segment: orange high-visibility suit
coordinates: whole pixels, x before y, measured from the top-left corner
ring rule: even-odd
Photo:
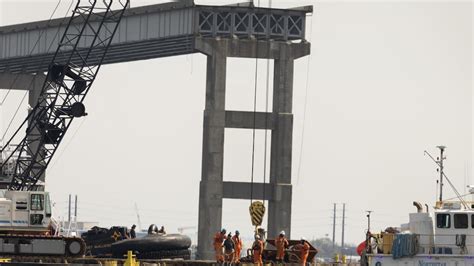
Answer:
[[[285,236],[278,236],[275,241],[275,244],[277,248],[277,252],[276,257],[277,261],[283,261],[285,254],[285,250],[289,245],[289,243]]]
[[[309,253],[310,246],[309,245],[305,240],[304,244],[299,244],[301,245],[300,250],[300,262],[303,264],[301,265],[306,265],[307,260]]]
[[[235,248],[235,252],[234,261],[235,263],[239,263],[240,262],[241,252],[243,244],[241,238],[239,236],[235,235],[232,238],[232,239],[234,242]]]
[[[261,266],[263,265],[262,253],[263,253],[264,246],[263,241],[262,241],[258,239],[254,241],[252,248],[253,252],[254,264]]]
[[[214,237],[214,243],[213,243],[215,251],[215,257],[217,262],[224,262],[224,258],[222,248],[223,242],[226,238],[225,234],[220,233],[222,232],[217,232]]]

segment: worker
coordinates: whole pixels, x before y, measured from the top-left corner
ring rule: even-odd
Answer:
[[[306,265],[307,260],[309,253],[310,246],[304,237],[302,237],[301,240],[301,242],[295,246],[295,248],[298,252],[299,250],[299,256],[301,265]]]
[[[156,225],[155,224],[151,224],[148,229],[148,234],[151,235],[156,234],[158,233],[158,229]]]
[[[131,239],[135,239],[136,238],[136,234],[135,230],[136,226],[137,225],[133,224],[130,231],[130,237]]]
[[[161,234],[166,234],[166,232],[164,226],[161,226],[160,230],[157,232]]]
[[[277,262],[283,263],[284,261],[285,253],[285,249],[288,248],[289,244],[289,243],[285,235],[285,231],[281,231],[278,237],[276,238],[275,243],[277,250],[276,258]]]
[[[243,244],[241,237],[240,239],[240,234],[238,230],[237,231],[236,229],[235,234],[232,238],[233,242],[234,242],[235,248],[234,263],[240,263],[241,253],[242,248]]]
[[[256,235],[255,236],[255,240],[252,246],[254,264],[258,264],[256,265],[261,266],[263,265],[262,255],[264,247],[263,242],[261,239],[261,238],[258,234]]]
[[[213,243],[215,251],[215,257],[217,262],[219,263],[223,263],[224,261],[223,253],[222,251],[222,247],[223,243],[226,238],[226,229],[223,228],[221,231],[216,233],[214,237],[214,243]]]
[[[235,244],[232,239],[232,235],[233,234],[229,233],[226,238],[223,245],[224,249],[225,258],[225,262],[230,264],[233,263],[234,259],[235,251]]]

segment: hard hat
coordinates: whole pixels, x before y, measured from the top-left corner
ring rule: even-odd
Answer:
[[[285,231],[283,229],[280,233],[280,235],[285,235]]]
[[[301,241],[306,241],[306,238],[305,237],[301,237]]]
[[[255,238],[256,240],[261,238],[260,237],[259,235],[255,235]]]

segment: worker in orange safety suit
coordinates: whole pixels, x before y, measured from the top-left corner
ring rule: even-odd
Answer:
[[[309,245],[305,238],[301,238],[301,243],[297,244],[295,247],[296,250],[300,252],[299,253],[300,261],[301,265],[306,265],[307,260],[309,253],[310,246]]]
[[[254,264],[261,266],[263,265],[262,252],[263,254],[264,244],[259,235],[255,235],[255,240],[252,246],[253,256],[254,260]]]
[[[235,249],[235,245],[232,239],[232,237],[231,233],[229,233],[223,244],[224,250],[224,254],[226,265],[232,265],[230,264],[234,261]]]
[[[238,230],[237,231],[236,229],[235,234],[232,238],[233,241],[235,246],[235,250],[234,263],[240,263],[241,252],[243,244],[241,237],[240,239],[240,234]]]
[[[281,231],[278,237],[276,238],[275,243],[277,249],[276,260],[281,263],[284,262],[285,253],[285,249],[288,248],[289,244],[289,243],[286,237],[285,236],[285,231]]]
[[[215,258],[218,263],[220,263],[224,262],[223,250],[222,249],[223,243],[226,238],[226,231],[227,230],[223,229],[221,231],[216,233],[214,237],[214,241],[213,245],[215,250]]]

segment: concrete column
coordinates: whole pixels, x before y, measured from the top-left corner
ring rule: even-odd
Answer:
[[[4,89],[21,90],[28,91],[28,104],[32,107],[36,106],[37,101],[42,89],[45,79],[45,75],[40,73],[34,74],[14,74],[6,72],[0,74],[0,89]],[[2,179],[1,181],[2,185],[0,186],[3,187],[11,181]],[[38,145],[34,145],[36,141],[30,141],[34,144],[31,146],[33,150],[39,149]],[[40,178],[40,181],[45,182],[45,174],[44,172]],[[9,133],[13,133],[17,128],[11,128]],[[39,134],[37,131],[35,133]],[[6,136],[7,138],[10,136]]]
[[[274,198],[268,202],[268,237],[275,237],[279,231],[284,230],[289,238],[291,235],[291,214],[292,194],[291,177],[293,118],[292,109],[293,87],[294,59],[291,55],[289,47],[281,45],[280,56],[274,62],[274,80],[273,111],[275,119],[274,129],[272,130],[271,145],[270,182],[274,188]]]
[[[226,66],[226,54],[224,46],[217,44],[207,56],[206,99],[204,114],[203,137],[202,172],[202,176],[200,184],[198,232],[198,255],[199,259],[214,259],[214,253],[212,245],[213,235],[221,229],[223,186],[224,133],[225,127],[225,100]]]
[[[221,229],[222,207],[222,198],[243,199],[250,199],[249,193],[250,183],[236,182],[223,182],[224,136],[224,127],[253,129],[254,125],[260,129],[268,128],[272,130],[270,177],[270,184],[253,184],[257,187],[266,188],[265,198],[269,201],[268,210],[269,237],[275,237],[280,230],[285,230],[290,236],[292,195],[291,174],[292,134],[293,122],[292,107],[294,60],[310,53],[310,44],[306,42],[297,43],[251,40],[210,38],[197,37],[195,41],[195,49],[208,56],[207,66],[206,107],[204,113],[202,178],[200,185],[198,248],[198,256],[202,259],[213,259],[212,236]],[[236,111],[225,111],[225,91],[226,57],[261,58],[275,59],[274,70],[273,110],[271,114]],[[263,199],[263,195],[256,195],[258,199]]]

